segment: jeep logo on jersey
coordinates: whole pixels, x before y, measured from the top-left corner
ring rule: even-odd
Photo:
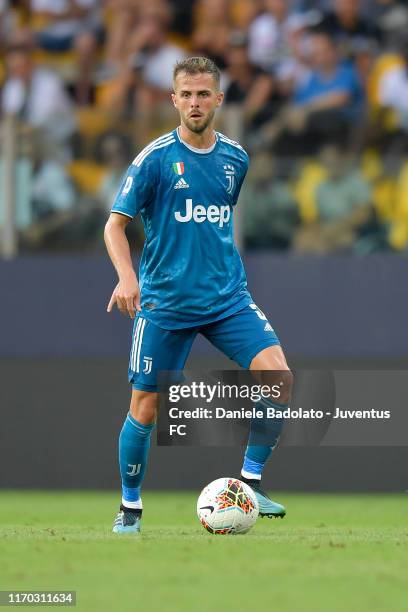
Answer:
[[[218,226],[221,228],[229,221],[231,213],[229,205],[218,206],[214,204],[209,205],[207,209],[202,205],[198,204],[193,207],[193,203],[192,199],[186,199],[186,207],[185,214],[182,214],[179,210],[174,213],[175,218],[178,222],[185,223],[192,220],[198,223],[202,223],[207,220],[211,223],[218,223]]]

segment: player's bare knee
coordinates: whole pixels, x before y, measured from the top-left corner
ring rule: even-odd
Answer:
[[[138,390],[133,390],[130,406],[130,412],[133,418],[134,418],[139,422],[145,425],[155,422],[157,417],[158,397],[158,393],[155,393]]]
[[[280,383],[280,390],[281,388],[280,395],[278,401],[283,404],[288,404],[290,401],[292,393],[294,378],[293,374],[290,369],[286,369],[279,372],[281,380]]]
[[[280,370],[263,372],[263,379],[270,388],[273,389],[272,398],[275,401],[281,404],[288,404],[291,398],[293,383],[293,373],[286,367]]]
[[[280,403],[285,404],[289,403],[291,396],[293,385],[293,375],[286,364],[280,364],[281,369],[277,369],[265,370],[256,372],[256,381],[263,386],[268,386],[271,390],[271,400]]]

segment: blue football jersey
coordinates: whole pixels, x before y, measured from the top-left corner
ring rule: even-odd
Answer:
[[[144,317],[165,329],[178,329],[206,324],[231,315],[252,302],[247,286],[245,271],[233,238],[233,213],[248,166],[248,155],[239,144],[217,132],[215,144],[209,150],[195,149],[180,139],[177,129],[152,142],[140,152],[127,171],[111,211],[133,218],[140,212],[145,232],[145,242],[140,265],[141,306]]]

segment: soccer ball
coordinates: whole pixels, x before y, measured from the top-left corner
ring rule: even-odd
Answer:
[[[243,534],[248,532],[254,525],[258,516],[259,510],[258,502],[254,492],[248,485],[237,479],[225,477],[213,481],[204,488],[197,501],[197,514],[200,521],[206,530],[213,534]]]

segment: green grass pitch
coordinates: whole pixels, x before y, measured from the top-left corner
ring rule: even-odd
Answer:
[[[322,611],[394,612],[408,610],[408,495],[331,495],[275,494],[275,498],[287,505],[288,513],[286,519],[260,519],[249,534],[242,536],[213,536],[204,531],[195,516],[196,493],[144,493],[145,514],[142,537],[118,537],[110,532],[119,497],[111,493],[79,493],[1,492],[0,497],[0,590],[77,590],[77,610],[92,611],[145,611],[272,610],[277,612]]]

